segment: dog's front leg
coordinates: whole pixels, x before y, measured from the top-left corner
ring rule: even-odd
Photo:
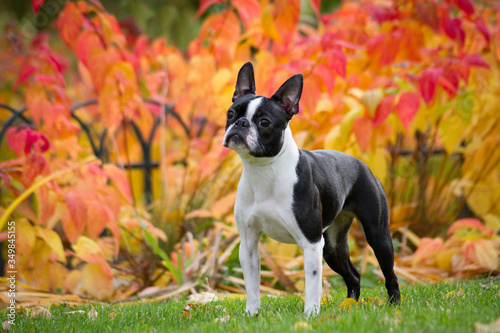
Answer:
[[[307,243],[301,247],[304,255],[305,287],[305,302],[304,311],[307,316],[319,314],[322,291],[322,256],[324,243],[324,239],[322,237],[319,242],[313,243],[305,242]]]
[[[240,263],[242,267],[244,276],[245,286],[247,294],[246,313],[252,315],[257,314],[260,304],[260,270],[261,266],[260,257],[260,253],[258,245],[260,233],[247,229],[246,231],[240,233],[241,239],[239,254],[240,258]]]

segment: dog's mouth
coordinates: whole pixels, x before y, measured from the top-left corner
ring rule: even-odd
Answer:
[[[228,135],[223,142],[223,146],[227,148],[232,149],[239,148],[239,149],[243,148],[247,148],[247,146],[244,139],[237,133],[233,133],[233,134]]]

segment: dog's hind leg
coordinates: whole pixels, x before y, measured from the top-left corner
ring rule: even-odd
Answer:
[[[353,220],[353,214],[345,211],[342,211],[324,233],[325,244],[323,250],[323,256],[330,268],[342,276],[347,287],[347,297],[350,298],[358,299],[360,295],[360,273],[350,260],[348,244],[348,231]]]
[[[399,303],[400,299],[400,292],[397,278],[394,271],[394,252],[391,235],[389,229],[389,217],[387,200],[383,191],[382,187],[379,183],[375,188],[378,193],[368,193],[371,191],[364,191],[364,197],[360,201],[366,203],[368,202],[372,204],[357,207],[355,213],[363,228],[368,244],[372,247],[386,281],[385,285],[387,289],[390,303]]]

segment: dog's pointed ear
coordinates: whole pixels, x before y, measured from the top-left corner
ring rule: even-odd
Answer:
[[[237,80],[234,93],[232,98],[232,102],[234,102],[238,99],[248,94],[255,94],[255,87],[254,72],[252,64],[248,62],[243,65],[238,74]]]
[[[300,100],[303,87],[303,78],[302,74],[296,74],[287,80],[275,93],[271,98],[279,102],[285,111],[288,113],[290,117],[298,113],[299,109],[299,100]]]

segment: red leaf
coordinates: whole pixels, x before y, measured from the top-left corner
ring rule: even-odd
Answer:
[[[424,23],[428,25],[437,33],[439,29],[439,18],[437,14],[437,9],[435,3],[428,1],[423,2],[415,3],[415,8],[416,12],[420,18]]]
[[[365,116],[363,117],[357,118],[354,120],[353,129],[357,142],[362,152],[369,150],[369,146],[372,135],[373,125],[372,121],[369,117]]]
[[[475,22],[476,26],[476,27],[481,33],[484,37],[487,43],[489,44],[491,39],[491,36],[487,26],[486,25],[484,21],[481,17],[478,17]]]
[[[445,18],[443,21],[443,28],[446,34],[447,35],[452,39],[458,42],[460,46],[463,46],[465,39],[465,33],[463,29],[461,24],[461,20],[457,18],[453,19]]]
[[[15,82],[13,86],[13,90],[15,90],[19,84],[30,77],[38,68],[34,66],[24,66],[23,68],[22,66],[21,72],[18,79]]]
[[[448,94],[449,94],[449,96],[453,98],[456,94],[458,89],[459,81],[459,77],[457,71],[456,71],[451,68],[447,68],[443,73],[439,80],[440,83]]]
[[[31,0],[35,14],[37,14],[39,10],[42,6],[46,0]]]
[[[199,7],[199,8],[195,16],[195,18],[199,18],[208,8],[214,4],[218,3],[222,3],[226,1],[224,0],[200,0]]]
[[[313,74],[319,77],[320,77],[325,84],[328,91],[330,94],[333,90],[334,86],[335,79],[334,81],[334,76],[327,66],[325,64],[319,63],[314,67],[314,69]]]
[[[466,56],[463,60],[470,66],[483,67],[489,69],[491,68],[484,58],[477,54],[473,54]]]
[[[398,115],[405,129],[408,130],[411,122],[414,118],[419,109],[420,103],[420,97],[418,93],[412,92],[407,92],[402,94],[397,104],[396,109]]]
[[[422,73],[419,80],[419,84],[421,93],[424,100],[427,104],[433,99],[435,92],[436,85],[443,71],[442,68],[426,68]]]
[[[394,8],[384,6],[380,6],[372,4],[366,3],[364,7],[370,12],[377,21],[379,23],[380,23],[397,19],[399,16],[399,12]]]
[[[472,1],[473,0],[453,0],[453,1],[457,6],[459,8],[463,11],[468,15],[472,15],[474,12],[474,5]]]
[[[23,155],[24,149],[23,145],[24,147],[26,140],[27,134],[25,130],[24,129],[23,131],[21,126],[17,128],[13,127],[8,128],[6,132],[6,139],[8,144],[12,151],[13,151],[19,156]]]
[[[250,22],[255,19],[260,19],[261,11],[259,2],[256,0],[232,0],[231,2],[233,7],[235,8],[239,16],[245,27],[249,27]]]
[[[346,69],[347,59],[345,55],[341,50],[337,49],[333,49],[327,53],[326,59],[329,67],[333,69],[337,74],[344,78],[345,78],[346,74]]]
[[[389,115],[394,109],[394,100],[395,96],[393,95],[390,95],[383,97],[378,106],[375,112],[374,118],[373,121],[373,127],[377,127],[382,124]]]

